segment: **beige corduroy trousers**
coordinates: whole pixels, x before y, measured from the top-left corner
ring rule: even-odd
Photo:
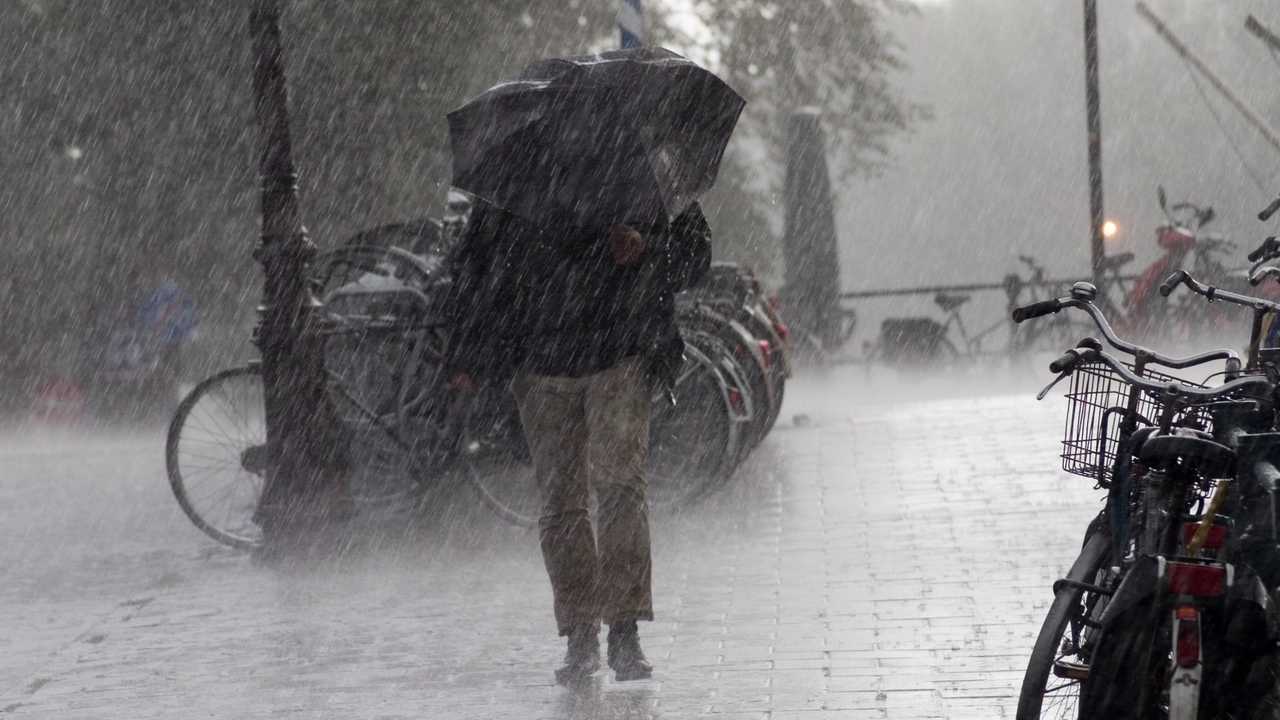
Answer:
[[[518,374],[511,384],[534,463],[541,499],[540,544],[554,595],[554,612],[560,635],[568,635],[575,625],[652,620],[650,535],[645,491],[645,470],[649,441],[650,398],[642,361],[629,357],[604,372],[577,378]],[[593,528],[589,495],[593,490],[598,503],[597,526]]]

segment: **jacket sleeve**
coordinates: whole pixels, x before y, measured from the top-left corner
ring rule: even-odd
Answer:
[[[501,378],[510,374],[518,360],[521,340],[519,319],[513,313],[520,307],[511,296],[516,289],[505,271],[501,245],[506,231],[502,212],[481,204],[474,209],[471,219],[450,256],[449,264],[452,283],[444,313],[450,329],[443,360],[446,377],[461,372],[484,378]]]
[[[659,234],[657,252],[658,273],[672,293],[679,292],[695,284],[703,278],[710,268],[712,254],[710,226],[698,203],[694,202],[686,211],[676,218],[666,230]]]

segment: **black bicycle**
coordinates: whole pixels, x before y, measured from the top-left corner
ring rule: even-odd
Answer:
[[[1182,358],[1170,358],[1117,338],[1093,300],[1097,291],[1087,283],[1077,283],[1069,297],[1038,302],[1014,312],[1017,323],[1070,308],[1087,312],[1111,347],[1129,357],[1127,363],[1107,353],[1099,341],[1089,338],[1049,366],[1061,378],[1072,377],[1062,463],[1065,470],[1091,479],[1108,494],[1106,508],[1087,528],[1083,549],[1066,577],[1053,584],[1055,597],[1033,649],[1019,699],[1017,718],[1198,718],[1253,717],[1276,702],[1276,646],[1280,628],[1268,588],[1275,587],[1276,501],[1280,444],[1275,440],[1277,361],[1258,346],[1257,321],[1247,363],[1243,365],[1232,350],[1219,350]],[[1200,284],[1184,272],[1170,278],[1160,290],[1166,297],[1179,283],[1208,298],[1252,307],[1257,317],[1280,312],[1280,306]],[[1223,383],[1210,389],[1152,370],[1153,366],[1184,370],[1223,360]]]
[[[450,284],[441,252],[421,254],[402,249],[407,237],[425,248],[441,248],[439,223],[397,225],[357,236],[359,241],[319,255],[311,267],[312,281],[324,304],[324,358],[330,414],[347,468],[347,487],[361,514],[406,512],[443,481],[460,477],[475,489],[485,505],[513,524],[534,526],[541,506],[514,400],[504,388],[486,385],[464,393],[450,387],[440,369],[448,328],[440,308]],[[219,373],[200,383],[181,404],[170,425],[166,453],[170,483],[181,507],[196,526],[219,542],[244,549],[261,545],[262,532],[253,519],[262,490],[267,464],[265,408],[259,367],[251,365]],[[671,394],[655,393],[652,413],[647,496],[655,507],[676,507],[723,482],[754,444],[755,402],[746,371],[720,333],[692,327],[686,331],[686,357]]]

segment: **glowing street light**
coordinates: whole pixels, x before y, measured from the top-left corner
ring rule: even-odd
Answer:
[[[1108,220],[1102,224],[1102,233],[1103,237],[1108,238],[1115,236],[1118,231],[1118,227],[1115,222]]]

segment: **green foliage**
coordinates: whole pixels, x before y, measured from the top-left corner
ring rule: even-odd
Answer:
[[[745,114],[744,134],[762,139],[774,156],[782,150],[789,115],[796,107],[816,106],[823,112],[835,162],[844,175],[878,170],[888,153],[886,141],[923,115],[923,109],[901,97],[892,83],[891,73],[905,69],[899,44],[883,25],[889,14],[913,12],[914,6],[901,0],[795,0],[774,3],[743,0],[718,0],[705,2],[707,23],[719,31],[715,41],[726,79],[752,100]]]
[[[176,280],[194,293],[202,309],[198,337],[188,349],[190,378],[249,356],[248,334],[259,293],[259,271],[249,255],[257,235],[256,131],[251,105],[248,0],[14,0],[0,4],[0,127],[9,149],[0,156],[0,260],[8,269],[0,278],[0,406],[27,395],[33,382],[48,374],[90,375],[105,331],[133,324],[139,295],[161,280]],[[439,214],[450,168],[445,113],[534,58],[579,53],[614,45],[616,3],[605,0],[473,0],[469,2],[281,0],[295,150],[305,221],[322,248],[368,225]],[[895,95],[888,74],[900,66],[896,46],[880,25],[885,14],[909,8],[897,0],[789,0],[785,3],[704,0],[698,9],[721,34],[712,39],[726,77],[751,103],[717,194],[706,203],[717,216],[718,253],[767,265],[773,248],[765,220],[777,185],[787,114],[796,104],[822,105],[843,172],[865,172],[883,159],[887,137],[909,126],[919,110]],[[675,37],[664,31],[651,4],[649,22],[653,40]]]
[[[0,129],[10,146],[0,159],[7,180],[0,188],[0,257],[9,270],[0,277],[0,300],[6,308],[0,327],[0,408],[22,401],[38,378],[51,374],[93,375],[103,337],[110,328],[131,326],[140,294],[161,280],[175,279],[195,294],[202,309],[198,337],[188,349],[192,376],[249,357],[248,333],[259,294],[259,271],[250,256],[257,234],[256,134],[250,96],[251,58],[247,24],[249,0],[16,0],[0,4]],[[595,1],[480,0],[463,3],[381,0],[376,3],[281,0],[294,141],[305,220],[322,248],[368,225],[439,214],[450,167],[444,113],[533,58],[585,51],[613,31],[612,8]]]
[[[781,194],[789,118],[794,109],[807,106],[819,107],[828,139],[830,166],[837,186],[857,175],[879,173],[889,157],[889,141],[928,117],[928,109],[906,99],[894,85],[894,75],[905,70],[901,46],[885,26],[891,16],[914,13],[915,6],[903,0],[694,0],[696,15],[714,32],[693,34],[687,29],[659,29],[661,39],[696,53],[749,101],[722,170],[722,183],[709,202],[717,230],[740,237],[727,254],[766,267],[772,264],[777,234],[781,231]]]

